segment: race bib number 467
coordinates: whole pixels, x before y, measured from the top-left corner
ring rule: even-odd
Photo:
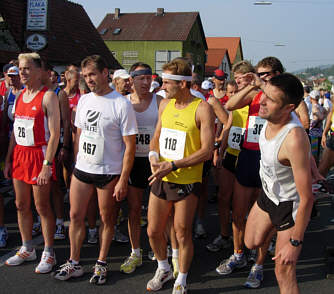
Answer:
[[[87,131],[82,131],[79,142],[79,153],[80,157],[92,164],[99,164],[103,163],[104,140],[103,136],[99,136],[95,133]]]
[[[186,132],[183,131],[166,128],[162,128],[161,131],[159,140],[160,154],[163,157],[167,159],[176,160],[182,159],[184,157],[184,153],[186,137]]]

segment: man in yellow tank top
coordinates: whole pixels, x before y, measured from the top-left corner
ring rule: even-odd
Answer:
[[[163,284],[172,278],[172,272],[166,254],[166,240],[164,234],[167,221],[172,209],[174,209],[174,226],[179,246],[179,273],[173,289],[173,294],[187,293],[186,279],[193,255],[192,230],[192,224],[198,201],[198,193],[202,178],[203,162],[209,158],[212,154],[214,143],[214,116],[210,105],[204,101],[191,95],[190,90],[190,82],[192,78],[191,68],[186,61],[179,58],[163,66],[163,88],[166,93],[166,99],[161,101],[159,109],[159,117],[154,136],[151,141],[149,157],[152,171],[152,175],[149,179],[152,186],[148,211],[148,234],[150,243],[158,262],[158,268],[153,278],[148,283],[146,288],[150,291],[156,291],[162,288]]]

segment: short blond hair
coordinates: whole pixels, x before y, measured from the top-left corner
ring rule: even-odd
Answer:
[[[35,52],[31,52],[33,53],[23,53],[19,54],[18,59],[19,63],[22,60],[28,60],[33,62],[36,66],[36,67],[41,68],[42,66],[42,62],[41,58],[39,54]]]
[[[232,72],[234,73],[238,73],[245,74],[251,72],[255,73],[255,69],[252,64],[249,61],[243,60],[241,61],[240,61],[234,65],[233,64]]]

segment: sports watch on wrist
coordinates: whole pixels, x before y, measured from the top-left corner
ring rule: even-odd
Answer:
[[[216,141],[214,144],[214,149],[218,149],[220,147],[221,143],[222,142]]]
[[[296,247],[300,246],[303,242],[304,241],[298,240],[297,240],[290,238],[290,242],[292,246]]]
[[[51,162],[47,161],[49,160],[44,159],[43,161],[43,165],[47,166],[51,166]]]

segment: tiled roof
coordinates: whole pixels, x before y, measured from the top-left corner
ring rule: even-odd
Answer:
[[[225,55],[226,55],[230,66],[231,66],[231,64],[229,56],[227,49],[208,49],[207,52],[207,61],[205,67],[205,71],[206,75],[212,75],[215,69],[217,69],[221,63]]]
[[[120,13],[119,19],[115,18],[115,14],[107,14],[98,27],[98,31],[101,32],[105,31],[105,33],[101,35],[104,40],[122,41],[130,40],[141,41],[143,40],[148,41],[186,41],[192,27],[198,18],[204,44],[205,42],[205,36],[200,19],[199,12],[164,12],[163,15],[157,15],[157,13]],[[120,29],[119,34],[112,34],[116,29]]]
[[[207,37],[206,39],[208,46],[209,49],[222,49],[226,48],[228,51],[231,63],[233,64],[235,60],[237,52],[238,47],[240,46],[241,52],[241,59],[243,59],[243,56],[240,37]]]
[[[48,18],[49,30],[45,32],[39,32],[47,38],[48,43],[46,47],[37,53],[44,57],[50,62],[59,63],[67,63],[74,62],[78,63],[84,58],[89,55],[96,54],[103,56],[109,66],[115,68],[121,68],[119,64],[114,58],[102,39],[85,11],[81,5],[64,0],[53,0],[48,2],[49,9],[48,14]],[[27,1],[19,0],[0,0],[0,12],[7,24],[10,32],[18,45],[22,48],[22,52],[26,52],[30,51],[25,46],[25,38],[29,32],[25,32],[26,14],[26,5]]]

